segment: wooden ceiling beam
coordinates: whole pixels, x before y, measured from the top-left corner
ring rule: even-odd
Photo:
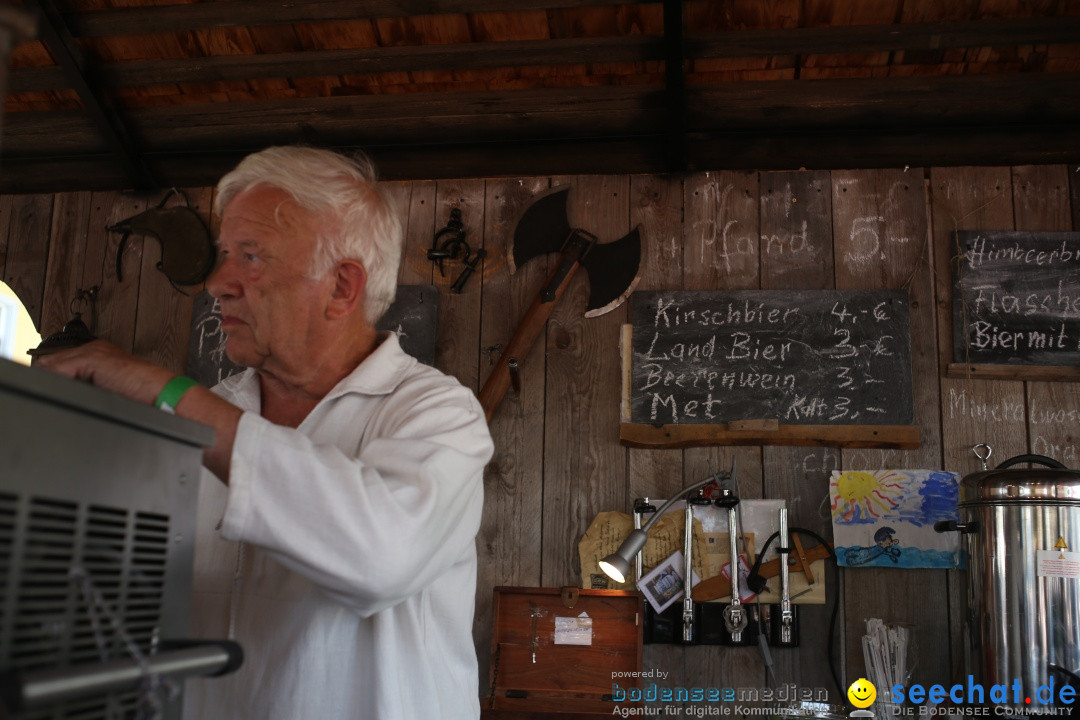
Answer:
[[[556,132],[589,135],[608,133],[662,132],[668,97],[661,85],[611,86],[495,91],[362,95],[325,98],[296,98],[285,104],[271,99],[130,109],[126,116],[132,130],[143,139],[143,151],[178,152],[201,146],[219,136],[230,142],[249,138],[248,142],[265,142],[273,138],[352,132],[359,141],[419,143],[427,135],[451,134],[456,141],[485,138],[522,139]],[[742,82],[713,86],[689,86],[686,91],[686,120],[688,132],[760,130],[774,132],[826,129],[849,130],[900,128],[917,129],[1014,125],[1018,127],[1080,122],[1080,94],[1071,91],[1080,85],[1080,73],[1018,73],[1014,74],[891,78],[887,83],[869,78]],[[80,136],[95,135],[81,112],[8,113],[5,120],[4,156],[45,153],[51,145],[74,149]],[[95,147],[96,135],[84,147]]]
[[[51,0],[26,0],[26,7],[39,14],[38,33],[39,37],[65,75],[69,86],[75,90],[95,128],[135,187],[150,188],[157,185],[148,169],[143,163],[124,123],[108,101],[91,83],[86,71],[86,63],[75,41],[61,19],[58,9]]]
[[[732,31],[707,34],[688,34],[688,53],[694,57],[710,58],[825,53],[854,53],[1038,44],[1076,44],[1080,35],[1080,16],[991,19],[957,22],[838,26]],[[195,29],[404,17],[419,14],[508,12],[503,0],[446,0],[424,3],[422,7],[403,1],[368,2],[309,0],[294,0],[288,3],[268,3],[263,0],[220,0],[216,2],[106,9],[65,14],[65,21],[77,37],[100,37],[170,33]],[[587,6],[626,4],[617,0],[528,0],[513,3],[512,12]]]
[[[1003,167],[1032,164],[1080,164],[1080,126],[1069,124],[1018,128],[1011,125],[927,130],[784,132],[691,133],[688,137],[688,171],[741,170],[847,169],[901,167],[917,168],[966,165]],[[660,134],[629,137],[537,138],[528,142],[484,141],[460,143],[419,142],[408,144],[362,146],[376,161],[384,180],[404,180],[506,176],[512,177],[604,173],[627,174],[667,172],[666,137]],[[6,161],[0,177],[0,194],[126,189],[125,178],[110,155],[52,157],[46,162],[15,158]],[[248,151],[244,146],[213,146],[182,153],[145,153],[154,172],[166,185],[184,187],[211,186]],[[335,146],[343,151],[357,147],[352,143]]]
[[[67,19],[78,37],[98,37],[124,35],[141,35],[220,27],[255,26],[366,19],[390,18],[426,15],[524,11],[626,4],[625,0],[516,0],[509,8],[505,0],[367,0],[291,0],[287,2],[268,2],[264,0],[218,0],[214,2],[123,8],[112,8],[68,14]]]
[[[94,71],[101,82],[112,88],[168,84],[419,71],[435,69],[462,70],[482,68],[656,61],[666,59],[665,39],[651,36],[622,36],[393,47],[251,55],[234,55],[100,64]],[[685,34],[682,53],[688,59],[937,50],[964,47],[1070,44],[1080,43],[1080,16],[952,23],[761,30],[711,34]],[[60,67],[14,68],[9,75],[9,92],[60,90],[67,86],[66,76]],[[164,6],[186,8],[197,5]]]
[[[966,22],[839,26],[766,30],[745,30],[708,34],[688,35],[687,42],[689,56],[697,58],[727,58],[824,54],[873,53],[883,52],[941,50],[955,48],[1060,44],[1080,44],[1080,16],[1048,17],[982,20]]]
[[[110,87],[117,88],[165,84],[370,74],[438,69],[449,70],[577,64],[657,61],[665,59],[662,38],[648,36],[604,37],[375,48],[350,50],[310,51],[271,54],[218,56],[105,64],[97,68],[96,75]],[[57,90],[65,86],[64,75],[56,68],[15,68],[10,74],[10,88],[12,92]]]
[[[314,143],[338,142],[349,136],[357,142],[404,143],[426,142],[425,138],[440,137],[456,142],[492,138],[509,141],[553,135],[572,135],[579,126],[582,134],[633,134],[648,131],[660,132],[664,103],[659,87],[614,86],[494,92],[443,93],[353,96],[328,98],[298,98],[287,104],[263,100],[132,109],[127,116],[145,142],[144,151],[185,153],[193,148],[205,148],[220,137],[225,146],[234,145],[253,149],[274,143],[304,141]],[[100,151],[100,140],[81,112],[9,113],[5,118],[4,157],[47,156],[51,154],[90,153]]]
[[[991,166],[1074,164],[1080,161],[1080,125],[1070,123],[1023,126],[994,125],[917,128],[868,129],[864,131],[819,130],[813,131],[786,130],[781,132],[757,131],[722,133],[689,133],[688,138],[693,170],[731,169],[788,170],[801,168],[816,169],[864,169],[966,166]]]
[[[399,146],[428,145],[437,137],[448,143],[524,142],[563,138],[662,136],[668,128],[667,96],[661,86],[604,86],[494,92],[433,93],[297,99],[286,105],[267,100],[132,109],[126,117],[143,140],[143,152],[182,154],[210,147],[257,147],[274,143],[304,141],[319,144],[355,143]],[[1080,95],[1070,90],[1080,85],[1080,73],[895,78],[884,84],[871,79],[846,79],[730,83],[720,87],[688,87],[686,126],[688,133],[759,133],[769,135],[923,132],[1012,127],[1021,135],[1045,126],[1080,125]],[[5,118],[4,157],[27,158],[98,152],[102,143],[81,112],[9,113]]]
[[[1080,85],[1080,73],[1016,73],[989,75],[947,75],[924,77],[894,77],[884,81],[872,78],[848,78],[729,83],[709,86],[691,86],[688,91],[688,130],[715,128],[729,131],[762,128],[774,131],[789,128],[797,132],[809,128],[900,128],[919,129],[1012,124],[1077,123],[1080,127],[1080,94],[1071,90]]]

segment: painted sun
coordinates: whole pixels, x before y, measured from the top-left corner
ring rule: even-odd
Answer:
[[[832,514],[834,520],[845,523],[873,521],[886,515],[899,506],[899,499],[902,493],[902,478],[891,470],[874,472],[860,471],[841,472],[831,480],[833,493]]]

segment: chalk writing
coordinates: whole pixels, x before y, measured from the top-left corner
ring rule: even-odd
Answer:
[[[1078,463],[1078,457],[1077,446],[1069,443],[1061,443],[1035,434],[1032,444],[1032,449],[1033,453],[1050,457],[1069,467],[1076,467]]]
[[[1013,422],[1025,423],[1025,410],[1023,400],[1015,401],[1004,398],[987,401],[973,397],[965,390],[950,388],[946,408],[950,419],[969,418],[985,422],[998,422],[1002,423]]]
[[[863,198],[880,206],[881,214],[853,218],[848,234],[849,244],[842,258],[847,266],[863,271],[887,258],[882,246],[888,244],[904,245],[911,242],[911,238],[902,233],[904,223],[888,222],[885,217],[902,218],[911,214],[906,208],[904,195],[909,191],[910,183],[903,181],[895,181],[883,196],[879,193],[864,193]],[[859,186],[858,178],[849,178],[838,182],[839,187]]]
[[[798,476],[807,478],[812,477],[821,477],[826,478],[830,475],[832,471],[839,468],[839,460],[838,453],[834,451],[823,451],[806,454],[802,459],[801,468],[797,467],[796,472]]]
[[[880,259],[884,259],[884,253],[880,250],[881,242],[877,226],[885,224],[885,217],[878,216],[857,218],[853,221],[850,233],[850,249],[845,255],[845,259],[855,265],[861,266]]]
[[[824,291],[646,292],[633,294],[631,421],[649,423],[716,423],[742,419],[776,419],[786,424],[909,424],[913,416],[907,295],[904,291]]]
[[[1075,425],[1080,424],[1080,410],[1076,409],[1049,408],[1041,408],[1033,404],[1030,413],[1030,421],[1032,425],[1038,425],[1042,424],[1049,425]]]
[[[737,230],[740,223],[737,219],[727,217],[727,208],[731,195],[735,190],[735,186],[731,184],[724,186],[722,191],[717,183],[713,182],[703,186],[700,191],[703,197],[706,207],[716,205],[716,216],[695,221],[692,226],[693,231],[698,234],[700,251],[699,263],[705,264],[718,257],[723,263],[723,269],[729,273],[736,267],[742,267],[746,261],[738,262],[742,258],[753,258],[756,254],[756,240],[744,232]]]
[[[225,353],[226,338],[221,328],[221,316],[218,300],[205,291],[201,291],[194,299],[191,332],[189,339],[187,374],[201,384],[212,387],[226,378],[243,370],[243,368],[229,360]]]
[[[766,254],[775,256],[787,254],[793,256],[814,254],[814,248],[807,238],[807,223],[804,219],[801,224],[801,228],[797,231],[786,234],[777,233],[761,235],[761,242]]]
[[[844,457],[846,467],[885,468],[892,468],[900,466],[905,460],[904,452],[892,450],[857,449],[855,450],[845,450]]]
[[[997,232],[964,231],[955,233],[955,241],[962,250],[954,267],[953,289],[954,359],[958,362],[1067,366],[1080,364],[1080,233],[1048,232]]]

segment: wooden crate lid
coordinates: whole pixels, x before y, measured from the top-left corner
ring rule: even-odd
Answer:
[[[494,591],[494,611],[490,671],[492,694],[487,704],[496,709],[507,708],[556,711],[612,712],[612,682],[619,682],[621,687],[637,687],[640,680],[623,674],[640,672],[642,665],[642,595],[635,591],[515,587],[497,587]]]

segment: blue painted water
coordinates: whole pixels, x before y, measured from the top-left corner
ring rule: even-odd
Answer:
[[[875,545],[870,547],[851,546],[847,547],[839,546],[835,548],[839,566],[845,567],[879,567],[902,568],[956,568],[960,566],[960,553],[956,551],[948,551],[916,548],[894,547],[883,549]]]

